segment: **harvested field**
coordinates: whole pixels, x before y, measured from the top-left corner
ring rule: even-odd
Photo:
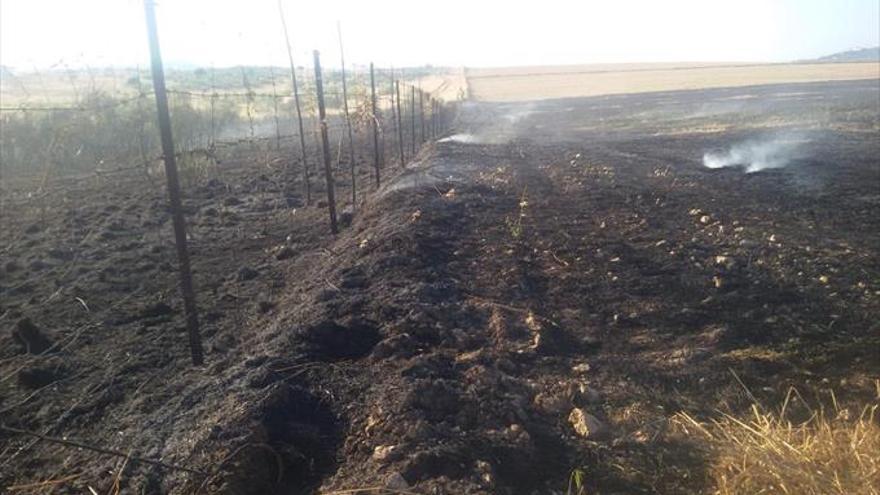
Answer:
[[[874,62],[857,63],[725,64],[694,63],[690,64],[604,64],[572,66],[526,67],[490,69],[467,69],[467,78],[471,97],[482,101],[523,101],[540,99],[582,97],[600,95],[747,86],[771,84],[864,79],[876,80],[880,73],[880,63]]]
[[[877,79],[630,94],[514,103],[464,102],[455,134],[426,146],[405,170],[387,167],[384,187],[371,193],[336,238],[326,234],[325,209],[302,206],[296,170],[289,177],[261,162],[224,161],[218,177],[185,193],[198,295],[205,323],[206,367],[190,367],[175,282],[169,216],[161,190],[137,181],[72,181],[50,202],[28,182],[4,181],[0,323],[0,410],[5,425],[54,437],[65,437],[169,464],[164,467],[0,431],[0,486],[26,493],[201,493],[341,493],[524,494],[565,493],[575,472],[589,494],[713,493],[715,454],[700,436],[682,431],[679,412],[703,422],[723,411],[739,417],[757,402],[776,411],[794,386],[802,395],[786,404],[792,419],[805,421],[817,408],[835,412],[840,425],[878,402],[880,330],[880,92]],[[508,92],[490,92],[488,78],[470,83],[477,98],[506,100]],[[877,472],[855,479],[849,493],[876,493]],[[704,155],[735,158],[722,168],[705,167]]]

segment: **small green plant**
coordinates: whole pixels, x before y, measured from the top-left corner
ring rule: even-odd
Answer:
[[[586,473],[582,468],[574,468],[570,474],[566,495],[587,495],[585,484],[584,484]]]
[[[528,202],[525,188],[524,188],[518,205],[519,209],[518,215],[512,219],[510,216],[506,216],[505,222],[510,233],[514,239],[519,239],[523,233],[523,220],[526,216],[526,209],[529,203]]]

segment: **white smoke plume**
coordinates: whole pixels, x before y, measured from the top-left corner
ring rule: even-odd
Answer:
[[[709,152],[704,154],[703,161],[704,166],[714,169],[726,167],[742,167],[746,173],[754,173],[762,170],[780,168],[787,166],[794,160],[803,156],[803,147],[810,141],[800,136],[780,136],[778,137],[747,141],[733,145],[729,150],[720,152]]]

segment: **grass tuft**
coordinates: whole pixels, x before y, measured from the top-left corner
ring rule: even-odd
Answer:
[[[701,422],[685,412],[678,413],[672,421],[708,451],[712,459],[709,474],[717,495],[762,494],[824,495],[832,494],[873,495],[880,493],[880,428],[876,416],[878,405],[865,406],[858,417],[850,417],[848,410],[838,408],[836,404],[833,418],[821,410],[814,412],[806,421],[795,423],[788,420],[787,407],[793,394],[790,393],[779,412],[767,412],[755,403],[748,417],[738,418],[723,412],[719,418]]]

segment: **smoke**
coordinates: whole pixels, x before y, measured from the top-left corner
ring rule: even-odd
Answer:
[[[458,133],[441,139],[437,142],[445,143],[443,142],[454,142],[468,144],[477,144],[481,143],[480,138],[475,135],[467,133]]]
[[[742,167],[746,173],[752,173],[768,169],[782,168],[804,155],[804,146],[810,142],[801,136],[788,135],[747,141],[733,145],[726,151],[715,151],[705,153],[703,157],[704,166],[714,169],[728,167]]]

